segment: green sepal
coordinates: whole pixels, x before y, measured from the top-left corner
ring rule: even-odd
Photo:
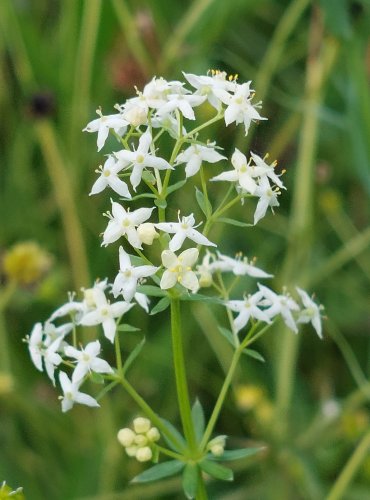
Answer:
[[[214,478],[226,481],[233,481],[233,472],[232,470],[212,461],[206,459],[199,463],[202,470]]]
[[[165,419],[161,418],[161,420],[163,424],[175,438],[176,440],[179,444],[179,446],[176,444],[169,438],[163,433],[161,433],[161,435],[171,449],[179,453],[182,453],[186,448],[186,441],[179,431],[178,431],[174,425]]]
[[[163,311],[168,308],[170,304],[170,300],[168,296],[164,296],[166,297],[161,298],[158,303],[154,306],[150,313],[150,315],[154,315],[158,313]]]
[[[154,481],[168,477],[172,476],[178,473],[184,468],[185,464],[177,460],[173,460],[171,461],[164,462],[155,465],[149,469],[146,470],[132,479],[131,483],[142,483]]]
[[[93,383],[100,384],[104,384],[104,382],[105,380],[103,375],[99,373],[93,372],[93,370],[90,374],[89,378]]]
[[[243,350],[243,354],[245,354],[259,361],[264,362],[265,362],[265,360],[262,355],[258,352],[252,349],[247,348]]]
[[[221,217],[216,220],[216,222],[220,222],[228,224],[239,227],[250,227],[254,224],[242,222],[231,218],[227,218]]]
[[[212,214],[212,207],[209,201],[205,197],[203,193],[196,187],[195,186],[196,192],[196,199],[199,206],[202,211],[207,217],[211,214]]]
[[[156,179],[154,175],[150,172],[147,170],[143,170],[142,174],[142,178],[145,182],[150,184],[155,185],[156,181]]]
[[[261,447],[257,448],[246,448],[234,450],[226,450],[222,455],[218,456],[211,455],[211,454],[207,455],[207,460],[222,461],[230,461],[237,460],[252,456],[266,449],[265,447]]]
[[[187,179],[184,179],[172,185],[167,188],[167,194],[169,194],[179,189],[184,186],[187,181]]]
[[[195,498],[198,487],[199,479],[199,468],[197,464],[193,463],[188,463],[185,467],[182,476],[182,486],[186,497],[190,500]]]
[[[126,360],[122,368],[123,375],[124,374],[125,374],[136,358],[137,358],[141,351],[145,343],[145,337],[143,337],[143,339],[136,346],[130,354]]]
[[[154,202],[157,207],[164,209],[167,207],[167,201],[162,199],[155,199],[155,201]]]
[[[136,327],[132,326],[128,324],[122,324],[117,327],[118,332],[119,331],[126,332],[133,332],[140,331],[140,329]]]
[[[156,286],[152,285],[140,285],[137,287],[137,291],[146,295],[159,297],[163,297],[166,296],[166,292],[160,288]]]
[[[218,327],[218,328],[220,332],[227,341],[231,344],[234,349],[235,347],[235,340],[233,335],[231,331],[226,328],[219,326]]]
[[[205,427],[205,418],[203,409],[201,404],[197,398],[192,408],[191,413],[194,429],[197,442],[201,442],[204,433]]]

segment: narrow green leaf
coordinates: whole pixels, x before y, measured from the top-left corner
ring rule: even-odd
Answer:
[[[220,456],[207,455],[207,459],[218,461],[230,461],[237,460],[248,457],[252,456],[266,449],[265,447],[261,447],[257,448],[246,448],[235,450],[228,450],[226,451]]]
[[[158,303],[154,306],[150,313],[150,315],[154,315],[167,309],[170,304],[170,300],[168,296],[164,296],[166,297],[161,298]]]
[[[250,227],[254,224],[242,222],[231,218],[227,218],[221,217],[216,220],[216,222],[221,222],[235,226],[242,227]]]
[[[182,485],[185,495],[189,499],[194,499],[198,488],[199,476],[199,468],[196,463],[192,464],[188,463],[185,467],[183,472],[182,479]]]
[[[185,464],[182,462],[175,460],[171,461],[163,462],[154,466],[133,478],[131,482],[134,483],[143,483],[157,480],[172,476],[178,473],[184,468]]]
[[[247,348],[243,350],[243,353],[259,361],[264,362],[265,362],[265,360],[262,355],[258,352],[254,350]]]
[[[131,198],[126,198],[120,197],[119,199],[125,202],[131,202],[139,199],[146,198],[152,198],[150,199],[156,198],[156,195],[152,193],[141,193],[143,194],[139,194]]]
[[[167,207],[167,203],[166,200],[158,199],[157,198],[154,202],[157,207],[165,209]]]
[[[205,427],[205,418],[203,409],[201,404],[197,398],[191,410],[191,411],[195,434],[198,443],[202,440],[202,439]]]
[[[219,326],[218,327],[218,328],[220,332],[229,343],[235,348],[235,342],[234,337],[231,331],[226,328]]]
[[[122,324],[118,326],[117,330],[120,331],[127,332],[131,332],[140,331],[140,329],[135,327],[128,324]]]
[[[153,296],[162,297],[166,296],[166,292],[160,288],[153,285],[141,285],[137,287],[137,291],[146,295]]]
[[[145,343],[145,336],[136,346],[130,354],[126,360],[123,366],[122,370],[124,375],[140,353]]]
[[[187,181],[187,179],[184,179],[172,185],[167,188],[167,194],[169,194],[179,189],[183,186],[184,186]]]
[[[173,441],[169,439],[166,435],[162,434],[162,436],[170,448],[177,452],[182,453],[183,451],[186,447],[186,442],[184,438],[181,434],[170,422],[165,419],[161,418],[162,423],[163,423],[175,438],[179,444],[181,446],[177,446]]]
[[[212,461],[207,460],[203,460],[200,464],[201,469],[208,474],[213,477],[217,479],[228,481],[233,481],[233,471],[230,469],[223,466]]]
[[[205,197],[203,193],[196,187],[195,186],[196,192],[196,199],[200,208],[205,215],[208,216],[212,213],[212,207],[209,201]]]
[[[100,384],[104,384],[104,378],[102,374],[94,372],[91,372],[90,375],[90,380],[95,383]]]

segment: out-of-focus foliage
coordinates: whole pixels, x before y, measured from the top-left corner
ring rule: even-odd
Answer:
[[[213,67],[238,75],[241,81],[253,80],[257,100],[263,99],[263,114],[270,120],[252,128],[247,138],[232,130],[218,139],[228,154],[236,147],[277,158],[289,189],[280,199],[282,206],[275,216],[269,215],[255,229],[228,233],[221,251],[241,250],[251,257],[256,254],[262,267],[276,274],[276,283],[301,284],[314,291],[326,308],[325,341],[308,334],[297,337],[277,329],[260,344],[265,364],[246,357],[235,380],[234,388],[216,431],[230,436],[230,445],[244,447],[251,441],[266,445],[268,451],[257,461],[246,458],[235,472],[235,483],[209,488],[216,499],[324,499],[359,442],[369,432],[370,366],[370,239],[369,216],[370,172],[370,1],[337,0],[261,0],[126,1],[122,0],[1,0],[0,5],[0,164],[1,337],[0,354],[0,478],[13,485],[22,485],[27,499],[90,500],[181,498],[179,483],[172,479],[156,485],[128,487],[128,481],[143,469],[128,459],[116,441],[115,433],[136,415],[137,409],[129,397],[117,391],[104,400],[98,411],[80,407],[62,416],[56,395],[31,363],[22,340],[35,322],[47,317],[66,297],[67,291],[90,285],[94,278],[114,277],[117,266],[115,249],[101,249],[98,235],[103,229],[106,200],[87,197],[101,158],[96,152],[94,138],[81,132],[99,105],[108,113],[155,74],[174,79],[183,72],[202,73]],[[139,362],[131,368],[130,377],[159,414],[176,423],[168,330],[165,313],[150,318],[132,311],[132,317],[148,338]],[[194,318],[187,320],[188,373],[194,400],[197,395],[210,413],[230,358],[227,343],[214,329],[213,311],[196,305]],[[30,283],[13,280],[9,271],[9,256],[16,246],[32,241],[53,266]],[[367,499],[370,481],[369,455],[360,463],[344,498],[351,500]],[[128,350],[138,344],[136,333],[125,333]],[[238,216],[251,221],[252,210],[240,206]],[[191,348],[196,342],[198,355],[193,357]],[[189,212],[193,203],[192,193],[188,195]]]

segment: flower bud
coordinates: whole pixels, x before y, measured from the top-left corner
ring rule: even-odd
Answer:
[[[51,256],[47,253],[35,242],[30,241],[28,242],[18,243],[5,253],[3,260],[3,269],[5,274],[10,280],[14,281],[18,284],[27,286],[32,285],[38,282],[50,268],[52,261]]]
[[[84,296],[84,301],[88,308],[92,309],[96,307],[96,305],[94,295],[94,289],[92,288],[88,288],[90,289],[85,289],[83,290]]]
[[[134,106],[124,112],[123,115],[124,119],[128,121],[133,127],[137,127],[141,125],[143,125],[147,123],[147,114],[145,110],[141,107],[139,106]]]
[[[141,434],[148,432],[150,428],[151,424],[150,420],[146,418],[141,417],[137,417],[139,418],[134,419],[133,424],[135,432]]]
[[[137,446],[129,446],[131,447],[126,447],[125,451],[129,457],[135,457],[139,449]]]
[[[122,428],[124,429],[120,429],[117,435],[117,438],[121,445],[125,447],[130,447],[133,443],[135,439],[136,435],[135,434],[131,429],[127,428]]]
[[[160,438],[160,434],[157,428],[155,427],[153,427],[149,429],[149,430],[146,434],[147,437],[150,442],[155,442],[159,440]]]
[[[152,455],[152,450],[148,447],[147,446],[145,447],[139,448],[136,453],[136,459],[140,462],[145,462],[151,460],[153,453]]]
[[[153,240],[159,237],[159,234],[156,232],[154,224],[150,223],[143,223],[138,226],[137,231],[140,241],[145,244],[150,245],[153,243]]]
[[[146,436],[142,434],[139,434],[135,436],[134,440],[135,444],[136,444],[140,447],[146,446],[148,442],[148,440]]]
[[[207,448],[214,456],[221,456],[224,452],[226,437],[225,435],[220,435],[213,439],[208,443]]]
[[[199,278],[199,286],[202,288],[208,287],[212,285],[213,280],[212,275],[210,272],[202,272]]]

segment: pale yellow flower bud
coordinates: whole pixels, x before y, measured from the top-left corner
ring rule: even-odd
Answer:
[[[131,125],[135,127],[146,124],[147,122],[147,114],[143,108],[139,106],[136,106],[124,112],[123,117],[124,115],[124,119],[128,121]]]
[[[131,429],[127,428],[123,428],[118,431],[117,438],[121,445],[125,447],[130,447],[133,443],[136,436],[134,432]]]
[[[139,449],[137,446],[130,446],[125,449],[126,452],[129,457],[135,457]]]
[[[214,456],[221,456],[224,452],[226,437],[225,435],[220,435],[213,439],[208,443],[207,448]]]
[[[135,436],[134,441],[139,447],[143,447],[143,446],[147,445],[148,441],[148,440],[146,436],[142,434],[139,434]]]
[[[160,434],[157,428],[155,427],[153,427],[149,429],[149,430],[146,434],[147,437],[149,441],[154,442],[158,441],[160,438]]]
[[[137,417],[139,418],[134,419],[133,423],[134,429],[136,433],[143,434],[149,431],[151,424],[150,420],[146,418],[141,417]]]
[[[139,448],[136,453],[136,459],[140,462],[145,462],[151,460],[152,456],[152,450],[148,447],[147,446],[145,447]]]
[[[202,272],[199,278],[199,286],[202,288],[211,286],[213,281],[212,274],[209,272],[204,272],[203,274]]]
[[[156,232],[154,224],[150,223],[144,223],[139,225],[137,229],[137,233],[141,242],[147,245],[151,245],[153,242],[153,240],[159,237],[159,234]]]
[[[90,289],[85,289],[83,290],[84,296],[84,300],[88,308],[95,308],[96,306],[94,295],[94,289],[92,288],[88,288]]]

